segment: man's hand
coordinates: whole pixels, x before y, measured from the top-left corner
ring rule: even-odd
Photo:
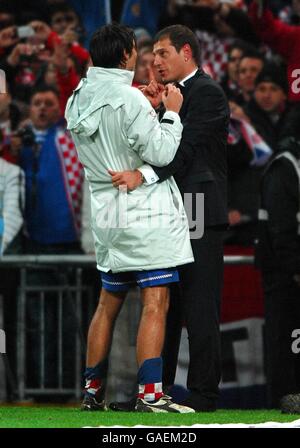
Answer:
[[[29,56],[33,55],[36,51],[35,47],[33,45],[24,43],[20,43],[15,46],[10,54],[7,59],[8,64],[14,67],[16,67],[20,62],[21,55],[22,56]]]
[[[28,24],[34,29],[35,33],[35,37],[39,38],[41,42],[45,42],[48,38],[51,32],[51,28],[47,25],[47,23],[37,20],[33,21]]]
[[[251,123],[250,119],[249,118],[244,111],[243,108],[234,102],[233,101],[229,101],[229,105],[231,114],[232,117],[237,119],[247,121],[245,122]]]
[[[140,86],[139,88],[149,101],[154,109],[158,108],[162,101],[162,94],[165,89],[164,85],[163,85],[159,83],[155,80],[151,80],[151,82],[146,86]]]
[[[228,215],[228,219],[230,226],[234,226],[240,224],[241,222],[241,213],[237,210],[231,210]]]
[[[147,85],[143,85],[138,87],[140,91],[144,94],[151,104],[154,109],[158,108],[162,101],[162,94],[165,89],[164,85],[157,82],[154,72],[152,68],[150,68],[149,71],[149,75],[150,83]]]
[[[129,171],[116,172],[112,170],[108,170],[109,175],[110,174],[112,178],[112,182],[114,187],[118,188],[121,186],[125,187],[126,185],[127,190],[133,191],[143,183],[143,179],[142,174],[140,171],[136,170],[132,171],[127,170]]]
[[[173,111],[179,113],[180,110],[183,102],[183,97],[179,89],[172,84],[167,84],[164,91],[162,95],[162,100],[166,110],[169,111]]]

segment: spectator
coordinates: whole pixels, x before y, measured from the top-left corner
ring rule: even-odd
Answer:
[[[255,85],[255,80],[257,76],[262,69],[264,64],[264,58],[260,53],[255,51],[256,52],[249,52],[244,54],[240,60],[238,76],[238,85],[241,91],[241,93],[236,99],[237,104],[244,106],[249,102],[254,91]]]
[[[53,5],[49,9],[49,16],[50,26],[55,33],[62,36],[70,29],[75,30],[76,28],[79,32],[80,24],[80,20],[78,16],[72,7],[66,3],[58,3]]]
[[[246,42],[241,40],[237,40],[232,43],[229,49],[228,56],[228,63],[226,73],[221,82],[221,85],[229,100],[233,100],[234,102],[235,97],[239,95],[240,91],[238,84],[239,70],[239,65],[241,60],[245,53],[249,53],[251,50],[251,46]]]
[[[255,88],[253,97],[245,108],[245,113],[249,118],[251,123],[257,131],[268,144],[275,153],[276,151],[281,131],[286,118],[287,110],[287,103],[288,83],[284,72],[284,68],[274,63],[268,62],[256,78],[255,83]]]
[[[58,122],[60,115],[59,100],[57,92],[53,88],[45,87],[35,91],[31,97],[30,110],[30,116],[31,124],[23,135],[23,148],[21,154],[21,164],[26,174],[26,221],[29,238],[27,250],[37,252],[51,252],[55,253],[58,249],[62,251],[79,250],[79,239],[81,204],[81,187],[83,176],[82,169],[78,160],[76,151],[72,141],[62,125]]]
[[[257,143],[261,137],[269,150],[269,156],[261,160],[255,160],[249,141],[250,136],[247,132],[247,127],[244,127],[239,141],[233,145],[229,144],[228,149],[229,181],[229,221],[231,226],[227,238],[227,244],[233,244],[245,247],[253,246],[257,231],[257,217],[259,202],[259,188],[261,176],[265,165],[272,152],[276,152],[278,140],[287,114],[286,104],[287,92],[287,82],[284,71],[275,64],[267,64],[256,78],[254,96],[238,117],[247,121],[259,135],[256,138]]]
[[[284,59],[287,64],[287,73],[289,84],[289,100],[294,101],[300,101],[299,77],[300,57],[300,27],[296,26],[288,25],[277,19],[275,19],[273,14],[267,6],[264,6],[261,17],[259,14],[258,4],[262,0],[256,0],[252,2],[249,13],[258,36],[275,51],[279,53]]]
[[[141,47],[138,51],[138,57],[135,72],[133,83],[134,86],[145,85],[149,84],[153,68],[154,57],[153,52],[153,47],[152,44]]]
[[[17,164],[18,162],[19,151],[18,150],[18,143],[15,148],[14,142],[14,138],[12,135],[13,131],[15,131],[20,121],[21,117],[21,113],[14,101],[13,103],[10,93],[8,93],[8,85],[6,86],[7,94],[0,94],[0,147],[1,155],[6,161]]]
[[[1,1],[0,6],[0,30],[1,30],[10,26],[14,25],[16,20],[16,10],[13,5],[11,1]]]
[[[278,408],[282,397],[281,407],[284,412],[300,412],[300,356],[292,351],[293,331],[299,327],[300,317],[300,304],[299,300],[300,292],[299,276],[300,270],[299,196],[300,178],[300,151],[299,108],[289,124],[291,133],[280,143],[280,152],[270,164],[263,178],[261,192],[261,201],[259,242],[256,258],[262,272],[265,304],[266,339],[266,356],[268,399],[268,406]]]

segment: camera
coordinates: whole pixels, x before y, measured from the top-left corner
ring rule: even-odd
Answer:
[[[28,127],[23,127],[25,128],[20,128],[15,135],[22,139],[22,144],[25,146],[34,146],[36,142],[34,133],[33,133],[32,129]]]

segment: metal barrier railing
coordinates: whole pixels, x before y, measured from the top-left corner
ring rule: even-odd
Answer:
[[[88,286],[82,284],[82,269],[95,268],[96,264],[94,255],[7,255],[0,258],[0,276],[2,268],[20,268],[20,282],[17,297],[17,333],[16,337],[17,353],[17,396],[19,400],[24,400],[26,396],[53,394],[71,394],[79,400],[82,392],[81,382],[82,362],[86,349],[81,332],[82,316],[82,301],[84,293],[90,296],[91,292]],[[27,329],[26,308],[27,301],[33,294],[37,295],[39,302],[39,342],[35,341],[40,348],[39,355],[39,383],[37,387],[28,386],[26,375],[26,361],[30,348],[26,343]],[[74,387],[64,387],[63,382],[63,333],[64,325],[63,304],[66,297],[71,298],[75,305],[74,319],[76,323],[75,351],[75,370],[74,374],[75,378]],[[57,297],[57,326],[56,330],[57,342],[57,387],[46,387],[45,380],[46,326],[46,319],[45,304],[51,292],[52,296],[49,300],[54,300],[53,295]],[[32,271],[46,270],[61,273],[70,269],[75,275],[75,284],[71,286],[66,274],[63,282],[56,285],[50,284],[30,284],[29,277]],[[254,256],[238,256],[224,256],[225,265],[251,265],[254,261]]]

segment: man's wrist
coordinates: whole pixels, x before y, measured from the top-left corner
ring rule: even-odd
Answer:
[[[135,172],[139,174],[140,180],[139,186],[140,185],[142,185],[146,180],[143,174],[140,170],[136,169]]]

